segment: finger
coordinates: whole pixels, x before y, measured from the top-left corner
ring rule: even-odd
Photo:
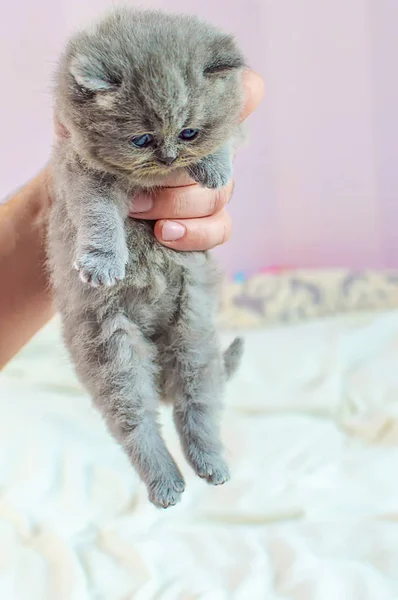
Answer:
[[[172,188],[164,188],[151,195],[140,194],[133,198],[132,210],[130,212],[130,216],[137,218],[143,218],[153,220],[165,218],[170,219],[179,219],[205,217],[221,211],[225,207],[231,196],[233,188],[232,179],[227,185],[218,190],[203,188],[197,184],[195,185]]]
[[[65,138],[69,137],[69,133],[65,126],[63,125],[56,114],[54,114],[53,118],[54,132],[55,136],[61,138]]]
[[[242,74],[244,91],[245,101],[244,107],[241,116],[242,121],[246,119],[257,107],[260,103],[265,93],[265,86],[264,81],[259,74],[252,70],[245,70]]]
[[[221,211],[208,217],[196,219],[188,219],[180,221],[159,220],[154,227],[155,235],[159,242],[166,246],[177,250],[186,251],[200,251],[209,250],[227,241],[231,234],[231,220],[226,210]]]

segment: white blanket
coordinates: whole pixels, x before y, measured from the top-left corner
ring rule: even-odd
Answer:
[[[57,321],[51,323],[0,375],[0,600],[366,600],[397,600],[398,589],[398,311],[369,315],[356,315],[294,326],[247,332],[244,364],[228,391],[222,428],[233,476],[230,483],[214,489],[195,477],[183,460],[168,412],[163,413],[165,436],[186,477],[187,488],[181,505],[163,512],[149,505],[144,489],[123,454],[108,435],[100,419],[77,382],[61,344]]]

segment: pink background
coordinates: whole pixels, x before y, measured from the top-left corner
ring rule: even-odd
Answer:
[[[304,266],[398,266],[398,108],[398,79],[396,74],[398,59],[398,0],[160,0],[151,2],[140,2],[142,6],[196,12],[237,35],[251,65],[264,76],[267,86],[266,100],[250,121],[250,144],[240,153],[236,167],[236,191],[231,207],[235,227],[232,241],[217,252],[228,270],[254,270],[276,263]],[[0,198],[36,172],[47,159],[51,141],[51,77],[57,55],[69,33],[112,3],[106,0],[14,0],[4,5],[0,28],[0,61],[1,83],[0,106]]]

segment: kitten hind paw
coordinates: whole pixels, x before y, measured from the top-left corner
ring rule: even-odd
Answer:
[[[152,503],[156,506],[164,509],[177,504],[180,500],[181,496],[185,489],[185,483],[182,476],[172,477],[163,476],[153,481],[148,487],[149,498]]]
[[[213,455],[200,451],[196,451],[195,453],[190,455],[190,463],[199,477],[206,479],[209,484],[216,485],[221,485],[230,480],[230,473],[227,463],[218,455]]]

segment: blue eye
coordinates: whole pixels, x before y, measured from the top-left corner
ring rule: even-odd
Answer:
[[[153,136],[149,134],[142,134],[144,135],[136,136],[132,137],[130,141],[131,144],[138,148],[145,148],[149,146],[153,141]]]
[[[198,136],[199,132],[197,129],[185,129],[180,132],[180,133],[178,137],[182,140],[185,141],[191,141],[195,139]]]

